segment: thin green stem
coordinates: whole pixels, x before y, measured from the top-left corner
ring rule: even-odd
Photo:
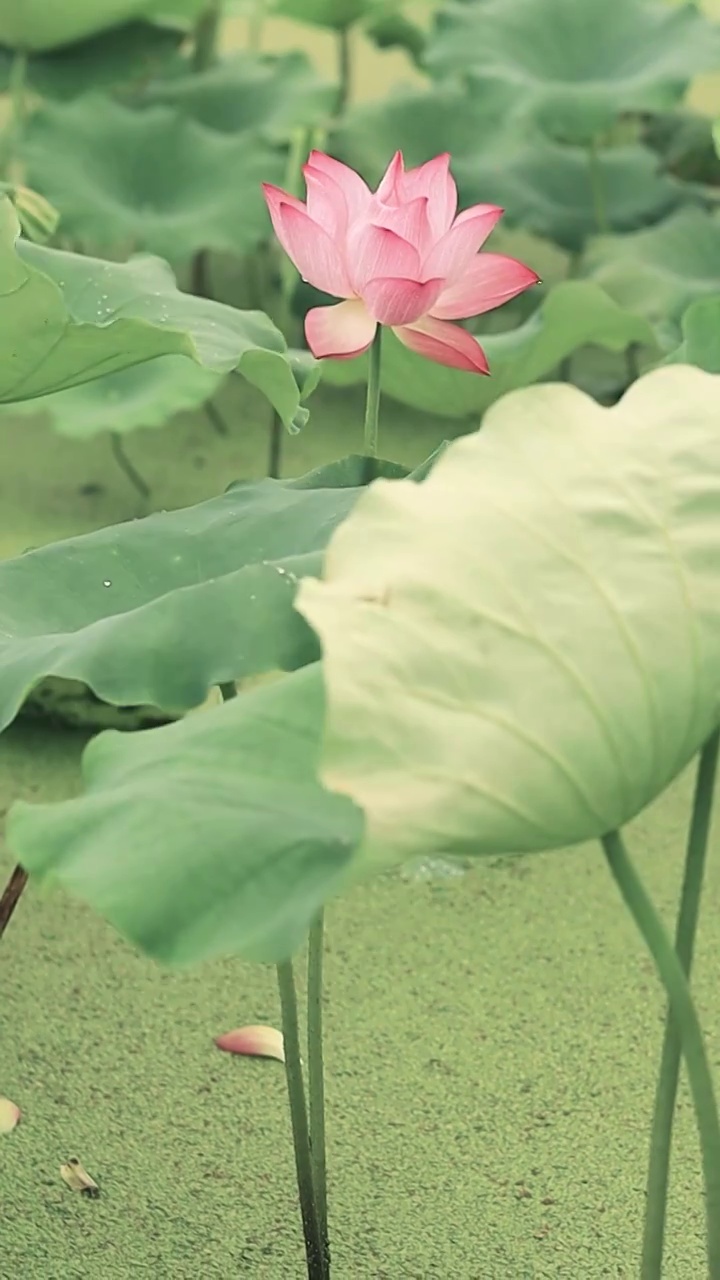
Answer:
[[[667,1013],[652,1123],[641,1273],[641,1280],[653,1280],[661,1275],[662,1268],[673,1120],[678,1083],[681,1054],[681,1039],[669,1008]],[[689,976],[691,972],[708,844],[717,771],[720,732],[716,731],[705,744],[700,756],[686,854],[684,874],[675,938],[676,954],[685,973]]]
[[[259,53],[261,48],[263,30],[266,13],[266,0],[255,0],[255,1],[248,19],[248,28],[247,47],[249,52],[255,53]]]
[[[283,445],[285,434],[285,428],[277,412],[273,410],[270,423],[267,468],[267,476],[271,479],[279,479],[282,471],[283,451]]]
[[[283,253],[279,260],[279,278],[280,282],[278,326],[291,346],[295,343],[297,323],[292,311],[292,300],[299,278],[297,269],[289,257]],[[287,192],[300,197],[303,182],[302,169],[312,144],[312,133],[306,126],[294,130],[291,136],[286,165],[284,185]],[[273,411],[270,421],[268,451],[267,476],[277,479],[281,475],[283,463],[283,448],[286,432],[278,414]],[[266,284],[261,293],[260,308],[267,308],[266,295],[269,291]]]
[[[602,845],[611,871],[625,902],[651,954],[666,990],[674,1024],[680,1039],[694,1105],[701,1149],[705,1191],[708,1280],[720,1280],[720,1126],[713,1084],[700,1025],[684,969],[659,917],[630,860],[620,833],[615,830],[602,838]],[[643,1280],[659,1280],[660,1271],[644,1273]]]
[[[110,435],[110,448],[117,465],[145,502],[151,497],[151,488],[132,462],[125,450],[121,435],[113,431]]]
[[[349,26],[344,26],[337,31],[338,85],[338,90],[334,114],[336,118],[341,117],[345,111],[349,101],[352,85],[352,67],[351,32]]]
[[[212,66],[216,59],[218,42],[222,18],[223,0],[210,0],[200,16],[195,26],[193,43],[192,68],[196,73],[204,72]],[[199,249],[194,255],[191,265],[191,275],[190,290],[196,297],[212,298],[209,255],[207,249]]]
[[[597,231],[601,234],[607,234],[611,231],[607,215],[603,177],[598,144],[596,138],[589,143],[589,169],[593,206]]]
[[[307,1027],[308,1047],[309,1127],[313,1178],[317,1204],[319,1227],[328,1270],[330,1263],[327,1210],[325,1116],[323,1045],[323,1011],[322,1007],[323,987],[324,913],[321,909],[311,925],[308,942],[308,1004]]]
[[[567,266],[567,279],[571,280],[577,278],[579,274],[582,262],[583,253],[582,248],[577,248],[569,252]],[[573,359],[572,354],[568,354],[561,362],[559,368],[559,377],[562,382],[572,383]]]
[[[26,92],[28,59],[26,50],[18,49],[14,53],[10,69],[8,90],[10,103],[9,119],[0,144],[0,174],[4,179],[11,180],[24,127],[26,112]]]
[[[210,267],[210,255],[208,250],[200,249],[194,255],[191,264],[190,290],[193,295],[201,298],[212,299],[213,295]]]
[[[378,455],[379,417],[382,326],[378,325],[368,356],[368,375],[364,430],[364,453],[366,457],[375,459]]]
[[[211,0],[199,17],[195,27],[192,63],[193,70],[197,72],[207,70],[215,61],[222,18],[222,0]]]
[[[229,435],[229,430],[228,426],[217,407],[211,399],[204,402],[203,408],[206,416],[216,434],[223,436]]]
[[[297,1183],[300,1202],[306,1253],[308,1280],[328,1280],[329,1275],[320,1232],[311,1158],[308,1118],[300,1052],[297,1003],[292,962],[288,960],[277,964],[277,975],[282,1014],[282,1025],[288,1092],[295,1158]]]
[[[568,254],[567,273],[567,279],[575,279],[579,274],[582,262],[583,254],[582,249],[576,249]]]
[[[16,865],[0,896],[0,936],[1,938],[17,906],[18,902],[24,891],[28,881],[28,873],[20,865]]]
[[[299,198],[302,192],[303,180],[302,172],[311,144],[311,132],[306,126],[292,130],[284,177],[284,187],[287,192]],[[280,259],[280,288],[282,313],[279,326],[289,340],[290,335],[288,331],[292,324],[292,313],[291,306],[292,298],[300,276],[298,271],[289,256],[283,253]]]

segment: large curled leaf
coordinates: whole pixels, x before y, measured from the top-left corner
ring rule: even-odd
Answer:
[[[48,51],[80,41],[135,19],[151,18],[160,13],[189,18],[197,15],[206,4],[206,0],[0,0],[0,44],[26,51]]]
[[[491,376],[486,378],[445,367],[414,354],[389,332],[384,343],[381,378],[383,390],[388,396],[422,410],[456,418],[480,414],[508,391],[527,385],[551,373],[561,361],[585,344],[596,344],[617,352],[634,343],[654,343],[652,328],[647,321],[619,307],[599,287],[589,282],[570,281],[557,284],[534,315],[513,331],[480,337],[490,363]],[[323,379],[340,387],[367,380],[367,356],[352,361],[324,361]]]
[[[329,543],[324,582],[305,581],[296,605],[321,635],[328,702],[328,736],[322,777],[329,788],[350,795],[366,811],[368,862],[395,862],[427,854],[477,855],[550,849],[594,838],[625,823],[667,786],[720,721],[720,430],[720,379],[687,366],[656,370],[634,384],[617,406],[606,410],[575,388],[555,384],[507,395],[487,416],[482,430],[450,445],[422,486],[377,481]]]
[[[383,102],[360,106],[351,111],[332,139],[332,151],[373,182],[378,182],[395,147],[402,149],[408,164],[418,164],[441,152],[449,150],[462,208],[477,202],[497,203],[505,209],[503,225],[518,225],[552,239],[570,251],[577,251],[598,226],[588,148],[560,145],[521,125],[513,117],[513,104],[505,86],[462,91],[449,85],[430,93],[424,90],[401,91]],[[659,159],[648,149],[637,144],[615,146],[599,150],[597,159],[605,213],[609,226],[618,231],[629,230],[656,220],[675,206],[681,197],[677,182],[659,173]]]
[[[91,744],[84,756],[85,795],[61,804],[14,806],[6,835],[17,858],[36,876],[62,885],[92,905],[137,945],[167,964],[181,965],[235,953],[254,961],[270,962],[285,958],[301,945],[314,913],[342,882],[362,832],[362,816],[348,800],[324,792],[316,778],[323,714],[322,678],[317,666],[247,693],[222,706],[169,727],[126,736],[107,732]]]
[[[48,674],[83,681],[104,701],[121,706],[153,704],[167,711],[181,711],[202,703],[213,685],[276,669],[293,669],[317,658],[315,638],[292,607],[299,576],[318,570],[319,556],[336,524],[347,516],[361,493],[367,461],[357,457],[336,462],[295,480],[236,483],[222,496],[182,510],[161,513],[47,546],[0,563],[0,730],[13,719],[29,690]],[[395,476],[407,474],[392,463],[379,463],[379,474]]]
[[[490,86],[499,82],[513,92],[518,111],[532,114],[552,136],[586,142],[613,123],[619,113],[627,110],[660,109],[675,105],[696,73],[714,69],[720,62],[720,27],[712,24],[690,3],[671,8],[660,0],[521,0],[484,0],[480,5],[455,1],[439,12],[435,30],[426,47],[426,64],[434,75],[467,74]]]
[[[423,29],[403,13],[400,4],[380,4],[373,8],[363,22],[363,35],[374,43],[379,49],[402,48],[419,68],[426,43],[426,34]]]
[[[257,137],[226,137],[162,106],[138,113],[101,94],[89,94],[66,104],[46,104],[33,115],[23,147],[28,185],[43,193],[60,212],[62,231],[98,249],[130,245],[136,250],[146,250],[180,263],[203,248],[244,255],[268,235],[270,225],[261,188],[262,180],[281,182],[284,166],[282,156]]]
[[[17,241],[17,218],[9,200],[0,201],[0,403],[13,403],[57,391],[169,354],[185,355],[213,373],[226,373],[236,368],[268,397],[285,423],[301,425],[308,417],[299,400],[312,389],[315,365],[303,355],[288,352],[283,336],[263,313],[241,311],[178,291],[171,270],[161,260],[142,256],[121,265]]]
[[[717,295],[699,300],[691,304],[683,316],[681,324],[683,340],[677,350],[667,357],[665,363],[692,364],[711,373],[720,374],[720,292]]]
[[[588,250],[584,266],[586,272],[622,305],[656,321],[678,321],[689,304],[703,295],[720,293],[720,216],[689,208],[678,212],[657,226],[625,236],[599,238]]]
[[[90,90],[122,85],[132,87],[147,80],[151,75],[169,72],[180,60],[179,47],[186,34],[180,27],[141,21],[134,21],[78,43],[28,58],[25,73],[27,87],[43,97],[62,100],[73,98]],[[0,88],[6,92],[10,86],[15,50],[0,47]]]
[[[673,173],[684,181],[720,187],[720,161],[714,145],[712,123],[708,118],[684,108],[669,112],[649,113],[641,118],[642,137],[646,144],[660,156],[664,170]]]
[[[162,427],[176,413],[196,409],[212,396],[223,378],[182,356],[165,356],[64,390],[23,402],[0,406],[0,413],[19,415],[46,415],[53,428],[61,435],[77,439],[88,439],[103,433],[126,433],[139,428]]]
[[[198,123],[222,133],[235,134],[250,130],[274,141],[284,141],[297,129],[318,123],[331,112],[337,89],[318,75],[302,52],[293,52],[279,57],[236,53],[219,61],[208,69],[154,81],[147,85],[139,106],[165,105],[175,108]]]

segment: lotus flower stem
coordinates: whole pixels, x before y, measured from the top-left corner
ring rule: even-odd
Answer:
[[[323,975],[324,915],[322,909],[315,918],[310,928],[308,943],[307,1020],[308,1062],[309,1128],[313,1177],[317,1206],[319,1226],[327,1265],[329,1271],[330,1258],[327,1217],[325,1114],[323,1046],[323,1012],[322,1007]]]
[[[364,430],[364,453],[366,457],[374,458],[378,456],[379,417],[381,354],[382,327],[378,325],[373,341],[368,354],[368,374]]]
[[[662,1266],[673,1118],[675,1107],[681,1052],[681,1040],[670,1010],[668,1008],[655,1100],[651,1137],[641,1275],[642,1280],[652,1280],[661,1274]],[[683,883],[676,930],[675,949],[684,972],[689,976],[691,971],[710,828],[720,740],[720,732],[716,730],[708,740],[700,755],[687,848]]]
[[[708,1280],[720,1280],[720,1127],[713,1083],[700,1025],[684,968],[645,889],[632,864],[620,833],[614,830],[602,838],[602,846],[611,871],[625,902],[651,954],[667,993],[673,1022],[677,1032],[685,1062],[695,1110],[700,1142],[705,1188],[708,1271]],[[660,1270],[642,1272],[642,1280],[660,1280]]]
[[[314,1185],[306,1100],[300,1052],[297,1003],[292,961],[288,960],[277,964],[277,975],[282,1013],[282,1026],[297,1181],[303,1226],[307,1263],[308,1280],[329,1280],[329,1268],[319,1226],[318,1207]]]
[[[28,872],[18,864],[13,870],[9,879],[0,897],[0,938],[1,938],[13,914],[28,881]]]

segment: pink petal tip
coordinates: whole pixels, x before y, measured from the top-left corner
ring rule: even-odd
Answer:
[[[214,1039],[216,1047],[226,1052],[240,1055],[272,1058],[285,1062],[282,1032],[265,1025],[251,1025],[235,1029]]]
[[[21,1114],[20,1109],[8,1099],[4,1097],[0,1097],[0,1134],[8,1134],[16,1127],[19,1122]]]

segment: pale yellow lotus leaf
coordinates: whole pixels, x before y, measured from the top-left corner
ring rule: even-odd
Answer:
[[[321,636],[328,707],[323,780],[330,789],[349,794],[364,811],[368,830],[359,868],[441,854],[470,855],[535,851],[575,844],[620,826],[651,801],[688,762],[720,719],[720,377],[681,365],[660,369],[637,381],[619,404],[609,410],[566,384],[539,386],[509,394],[489,410],[482,430],[453,442],[423,482],[380,480],[373,484],[331,539],[322,581],[304,580],[297,607]]]

